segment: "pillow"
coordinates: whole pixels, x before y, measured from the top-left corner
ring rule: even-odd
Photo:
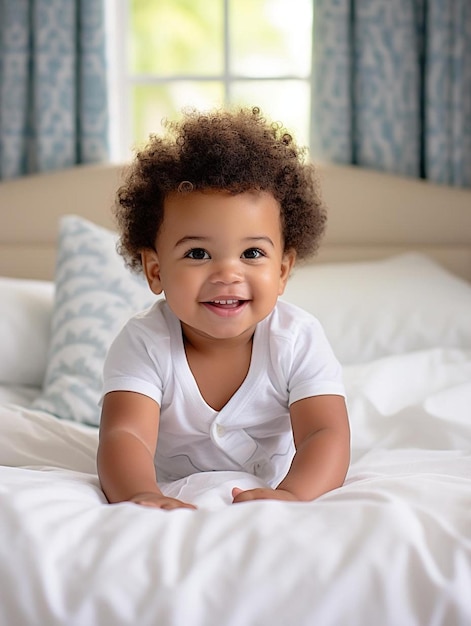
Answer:
[[[0,371],[0,384],[40,387],[45,374],[50,331],[50,320],[53,304],[54,286],[51,282],[0,277],[0,344],[1,348]]]
[[[144,278],[129,271],[116,251],[117,235],[78,216],[67,216],[62,218],[60,226],[56,272],[56,294],[52,319],[51,340],[46,374],[42,393],[33,403],[33,408],[47,411],[61,418],[98,426],[100,413],[98,402],[101,395],[103,363],[110,344],[122,326],[134,313],[151,305],[155,299]]]
[[[471,348],[471,285],[448,272],[429,258],[419,253],[407,253],[387,259],[369,262],[337,263],[301,266],[295,269],[289,281],[283,297],[309,311],[320,320],[339,360],[345,364],[361,363],[388,355],[436,347]]]

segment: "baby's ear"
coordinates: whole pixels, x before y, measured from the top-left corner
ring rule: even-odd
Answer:
[[[157,296],[163,292],[160,276],[160,265],[157,253],[155,250],[149,249],[145,249],[141,251],[141,259],[143,270],[148,282],[150,288]]]
[[[293,249],[289,249],[284,252],[282,259],[279,288],[279,294],[277,295],[282,295],[285,289],[288,280],[296,261],[296,251]]]

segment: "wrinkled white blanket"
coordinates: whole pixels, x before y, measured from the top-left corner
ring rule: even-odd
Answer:
[[[353,462],[344,486],[311,503],[252,502],[232,506],[230,495],[232,486],[250,487],[258,481],[245,474],[217,472],[195,475],[166,487],[168,492],[198,505],[198,510],[157,511],[128,503],[107,505],[95,473],[96,430],[13,405],[0,406],[0,474],[0,624],[64,626],[140,625],[185,626],[310,626],[317,624],[324,626],[470,626],[471,618],[471,351],[437,349],[386,358],[345,370],[352,427]]]

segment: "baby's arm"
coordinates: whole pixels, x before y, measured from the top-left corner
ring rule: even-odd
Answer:
[[[342,485],[348,469],[350,458],[350,433],[346,405],[343,397],[336,395],[323,395],[304,399],[291,404],[290,413],[296,451],[289,472],[275,490],[267,489],[258,489],[243,491],[237,489],[233,490],[234,503],[254,499],[274,499],[308,501]]]
[[[154,463],[154,456],[157,443],[160,412],[160,408],[156,402],[148,397],[134,392],[116,391],[105,395],[100,426],[100,436],[97,459],[98,473],[103,490],[109,502],[131,501],[142,505],[164,509],[185,508],[195,508],[194,506],[163,495],[158,486]]]

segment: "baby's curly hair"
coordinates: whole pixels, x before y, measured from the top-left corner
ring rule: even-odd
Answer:
[[[186,111],[179,122],[164,122],[168,133],[163,136],[152,135],[146,147],[138,152],[117,194],[115,213],[120,233],[119,251],[133,271],[142,271],[141,250],[154,248],[157,234],[163,219],[165,197],[171,192],[195,190],[225,190],[232,194],[253,190],[270,192],[280,204],[282,229],[285,250],[295,249],[298,259],[305,259],[315,253],[325,228],[326,212],[321,199],[313,165],[306,160],[307,149],[297,146],[291,135],[278,123],[271,123],[262,114],[259,108],[243,108],[235,110],[217,110],[207,113],[192,110]]]

